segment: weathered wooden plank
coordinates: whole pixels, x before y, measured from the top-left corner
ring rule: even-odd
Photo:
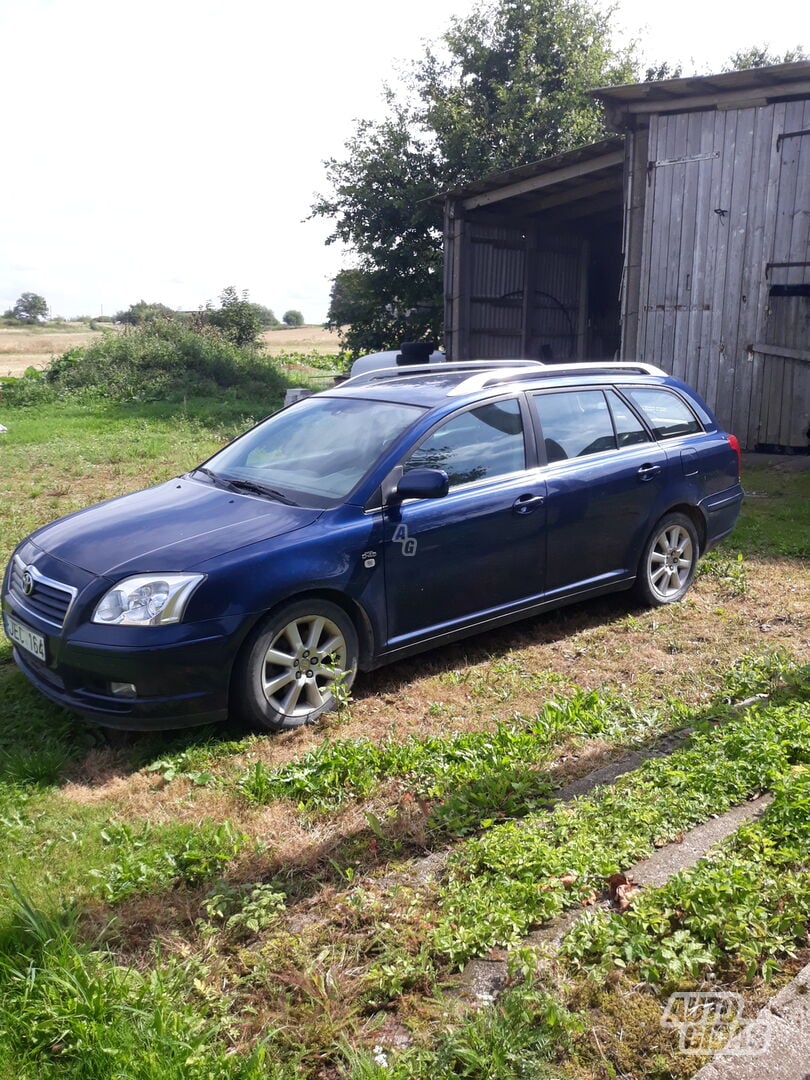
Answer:
[[[713,253],[708,265],[713,266],[714,282],[711,306],[712,311],[711,334],[705,391],[706,399],[719,416],[724,426],[730,426],[730,408],[724,407],[719,398],[720,374],[725,361],[726,343],[724,337],[723,306],[726,285],[728,254],[731,229],[730,218],[738,112],[730,111],[718,114],[718,122],[722,122],[722,167],[715,205],[710,209],[713,217],[713,235],[709,250]]]
[[[733,419],[735,432],[745,445],[752,445],[755,440],[758,423],[758,408],[752,400],[753,380],[753,358],[748,347],[756,331],[756,304],[758,297],[758,281],[763,275],[765,256],[764,222],[768,180],[771,163],[774,110],[771,106],[753,110],[752,136],[745,236],[740,281],[735,295],[729,295],[728,319],[736,325],[736,339],[734,348]]]
[[[775,345],[768,343],[753,343],[749,350],[754,354],[758,354],[778,357],[810,363],[810,348],[797,348]]]
[[[644,167],[645,198],[642,243],[642,261],[639,302],[639,326],[637,342],[638,360],[644,360],[652,357],[650,338],[652,322],[648,311],[650,303],[653,260],[653,246],[656,181],[655,170],[650,170],[647,163]],[[660,131],[661,125],[657,116],[651,116],[650,122],[647,152],[648,161],[654,159],[661,136]]]
[[[797,206],[798,176],[801,139],[780,140],[780,151],[781,157],[777,208],[772,263],[789,262],[793,261],[791,250],[794,214]],[[788,102],[785,109],[785,130],[795,130],[803,120],[804,102]],[[801,280],[801,276],[794,277],[792,271],[781,270],[772,272],[771,283],[790,283]],[[801,270],[797,268],[799,275]]]
[[[716,291],[718,240],[721,220],[715,212],[721,201],[721,183],[723,175],[726,116],[725,112],[713,112],[705,117],[707,128],[711,128],[713,145],[720,150],[720,158],[712,160],[708,191],[698,210],[702,224],[701,228],[703,239],[701,252],[696,252],[696,259],[701,267],[700,273],[703,278],[703,293],[708,310],[700,321],[697,349],[699,362],[695,380],[693,384],[701,395],[709,400],[709,388],[718,360],[717,347],[712,338],[714,313],[717,301]]]
[[[560,183],[566,180],[588,175],[597,170],[620,166],[624,159],[624,150],[621,149],[545,173],[496,188],[488,192],[472,196],[464,200],[464,209],[469,210],[490,205],[512,197],[540,190],[551,185]]]
[[[644,359],[669,371],[669,367],[661,353],[661,345],[663,334],[663,306],[666,302],[666,276],[669,236],[668,219],[672,185],[672,171],[668,168],[658,170],[648,166],[652,192],[652,215],[649,240],[651,249],[648,299],[645,307],[647,323]],[[657,120],[657,138],[655,158],[659,159],[666,156],[674,126],[674,118],[660,116]]]
[[[623,254],[623,268],[620,294],[620,314],[621,336],[620,356],[624,359],[635,359],[638,351],[640,324],[641,290],[645,199],[647,190],[646,175],[648,136],[648,130],[637,128],[626,136],[626,156],[624,182],[624,210],[622,250]]]
[[[791,141],[798,147],[797,173],[793,212],[793,219],[790,243],[790,261],[810,261],[810,100],[803,102],[802,125],[808,132],[801,136],[792,136]],[[792,283],[803,283],[810,280],[810,268],[805,268],[804,274],[798,273],[790,279]]]
[[[739,323],[739,309],[746,255],[751,194],[751,175],[756,109],[745,109],[738,112],[730,218],[730,234],[723,318],[726,347],[725,359],[718,386],[718,397],[731,421],[731,430],[745,432],[749,402],[734,392],[736,385],[746,366],[744,345],[740,344]]]
[[[683,325],[682,341],[675,344],[683,350],[685,357],[685,378],[689,384],[697,387],[701,373],[702,328],[704,323],[710,321],[711,315],[707,285],[707,259],[708,219],[713,170],[720,167],[720,151],[715,149],[715,115],[710,113],[693,113],[690,122],[698,129],[700,153],[710,155],[697,166],[697,178],[691,185],[694,199],[691,211],[692,233],[683,239],[684,253],[689,267],[684,285],[684,291],[692,307]]]
[[[661,329],[661,339],[659,355],[667,371],[681,379],[685,376],[684,358],[675,347],[678,319],[677,307],[683,300],[681,293],[683,282],[680,271],[684,217],[684,206],[689,175],[698,167],[697,161],[687,163],[686,159],[690,156],[689,137],[689,113],[681,112],[675,118],[675,130],[670,138],[669,149],[673,156],[663,160],[672,164],[656,165],[672,173],[672,185],[670,189],[670,212],[666,223],[667,249],[664,302],[665,306]]]
[[[704,128],[704,114],[686,114],[686,161],[677,167],[683,174],[683,190],[680,234],[678,238],[677,295],[674,313],[672,346],[673,360],[673,372],[686,381],[690,381],[689,331],[691,319],[702,304],[702,298],[696,302],[693,286],[694,255],[697,233],[697,211],[698,193],[701,171],[715,156],[715,149],[704,150],[703,132]]]

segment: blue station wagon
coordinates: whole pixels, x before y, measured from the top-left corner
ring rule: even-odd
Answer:
[[[198,467],[166,483],[71,514],[36,531],[17,546],[3,580],[3,622],[19,668],[46,697],[103,725],[138,731],[221,721],[230,713],[264,729],[282,729],[315,720],[350,686],[357,672],[567,603],[631,587],[648,606],[679,602],[692,584],[698,558],[733,529],[742,502],[739,445],[688,386],[644,364],[486,363],[407,367],[372,371],[287,407],[252,428]]]

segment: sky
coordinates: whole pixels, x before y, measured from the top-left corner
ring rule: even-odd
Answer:
[[[425,39],[437,38],[453,16],[469,13],[475,0],[339,1],[195,0],[0,0],[0,112],[5,132],[0,170],[0,312],[11,306],[24,290],[45,295],[54,316],[113,314],[142,299],[189,311],[205,305],[231,284],[280,314],[293,307],[315,324],[326,317],[331,278],[352,259],[336,245],[325,246],[330,225],[322,220],[306,221],[315,192],[327,190],[323,159],[340,155],[357,119],[382,116],[382,82],[397,83],[397,63],[418,59]],[[805,0],[782,0],[769,9],[722,0],[681,0],[676,4],[652,4],[647,0],[619,0],[615,23],[624,41],[634,37],[645,62],[682,61],[687,71],[715,72],[736,49],[767,44],[777,53],[801,43],[810,48],[810,17]]]

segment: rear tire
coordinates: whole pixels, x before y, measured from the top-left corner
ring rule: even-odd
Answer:
[[[660,606],[675,603],[681,600],[691,586],[695,574],[699,553],[699,543],[696,529],[690,518],[683,514],[671,513],[662,518],[655,527],[645,546],[641,559],[634,591],[639,600],[647,606]]]
[[[285,730],[314,722],[324,713],[337,707],[340,697],[348,692],[356,674],[358,658],[358,637],[351,618],[336,604],[317,599],[289,603],[270,615],[255,628],[243,648],[234,670],[231,699],[244,720],[265,730]]]

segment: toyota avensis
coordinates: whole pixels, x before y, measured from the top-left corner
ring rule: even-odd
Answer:
[[[690,388],[644,364],[545,365],[491,362],[375,370],[291,405],[255,426],[194,470],[163,484],[80,511],[37,530],[16,548],[3,581],[3,623],[19,668],[42,693],[61,705],[111,727],[145,730],[208,723],[233,714],[268,730],[314,721],[351,683],[357,672],[566,603],[632,587],[646,605],[680,601],[691,585],[699,556],[732,530],[742,504],[739,446]]]

